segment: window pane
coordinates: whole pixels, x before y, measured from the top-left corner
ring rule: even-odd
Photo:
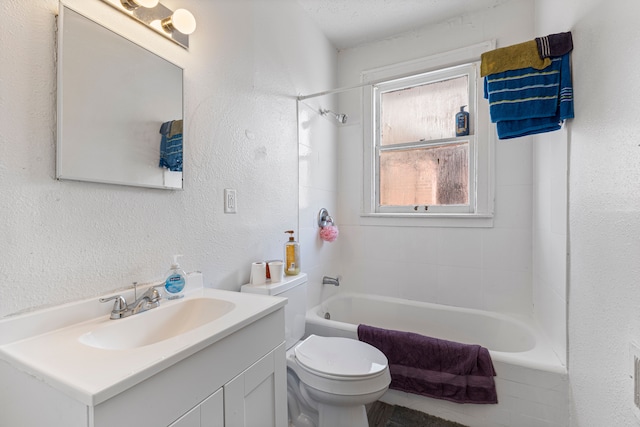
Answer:
[[[383,151],[380,155],[380,206],[447,205],[464,205],[469,203],[468,192],[468,182],[469,142],[403,150]]]
[[[463,76],[381,94],[381,145],[387,145],[425,140],[443,139],[455,137],[455,116],[462,105],[469,105],[468,84],[468,75]]]

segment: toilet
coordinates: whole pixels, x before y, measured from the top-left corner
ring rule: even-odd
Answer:
[[[301,272],[299,275],[287,277],[280,282],[257,285],[243,285],[241,291],[289,298],[285,310],[285,326],[287,369],[287,397],[290,427],[368,427],[365,405],[375,401],[385,393],[391,381],[387,360],[383,353],[373,346],[354,339],[311,335],[302,340],[305,330],[307,275]]]

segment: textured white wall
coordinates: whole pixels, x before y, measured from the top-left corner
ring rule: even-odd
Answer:
[[[537,0],[536,20],[541,28],[571,29],[575,46],[572,58],[576,117],[569,126],[569,276],[569,354],[568,361],[572,394],[572,425],[581,427],[600,426],[632,426],[640,423],[633,414],[633,403],[629,346],[630,341],[640,342],[640,289],[638,285],[640,252],[640,148],[637,141],[640,89],[638,81],[640,33],[636,18],[640,13],[640,3],[623,0]]]
[[[225,1],[163,0],[169,8],[184,7],[192,11],[199,22],[188,52],[148,30],[98,0],[69,0],[79,8],[91,11],[147,47],[156,50],[185,68],[185,155],[184,190],[176,192],[55,180],[55,17],[57,0],[34,1],[4,0],[0,17],[3,65],[0,70],[0,208],[0,316],[46,304],[53,304],[101,294],[130,285],[132,281],[145,282],[162,278],[174,253],[184,254],[183,268],[203,271],[207,286],[234,290],[247,281],[251,261],[283,257],[284,230],[298,227],[298,155],[295,95],[326,89],[334,84],[336,52],[293,0],[261,1]],[[223,188],[238,189],[238,214],[223,214]]]
[[[360,122],[360,91],[353,91],[341,96],[340,108],[352,118],[351,125],[341,129],[339,151],[339,201],[342,224],[341,269],[345,278],[344,283],[353,290],[466,307],[532,314],[531,270],[532,266],[532,150],[530,138],[497,142],[495,155],[496,171],[495,219],[493,228],[448,228],[360,226],[360,217],[362,194],[362,142]],[[379,42],[341,51],[338,56],[340,87],[360,83],[360,73],[364,70],[427,56],[495,39],[499,47],[528,40],[533,37],[533,0],[507,2],[487,11],[467,15]]]

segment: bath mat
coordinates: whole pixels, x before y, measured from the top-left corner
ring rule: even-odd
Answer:
[[[377,401],[367,406],[367,414],[369,422],[369,427],[466,427],[464,425],[400,406],[391,405]]]

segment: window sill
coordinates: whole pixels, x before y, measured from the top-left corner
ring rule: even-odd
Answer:
[[[434,213],[428,214],[415,214],[409,213],[405,214],[399,213],[364,213],[360,215],[360,225],[367,226],[401,226],[410,227],[475,228],[489,228],[493,227],[493,214],[438,214]]]

